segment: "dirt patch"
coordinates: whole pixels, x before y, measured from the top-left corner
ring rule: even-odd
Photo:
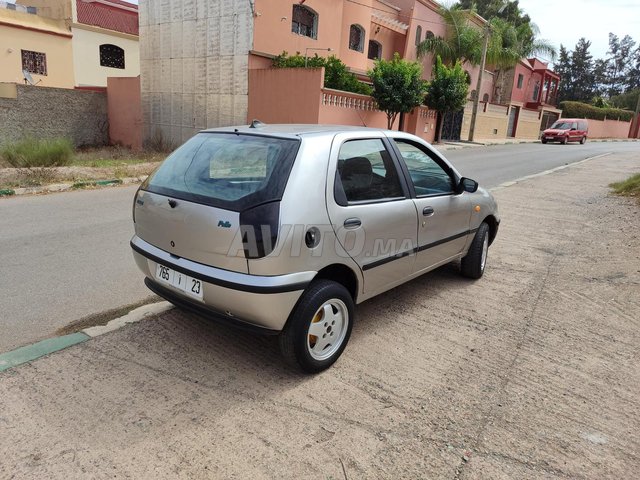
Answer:
[[[249,335],[176,310],[0,375],[0,427],[12,441],[0,445],[0,477],[69,478],[80,476],[112,477],[398,479],[435,478],[440,479],[637,478],[640,467],[640,370],[637,363],[640,340],[640,210],[634,200],[609,195],[607,184],[630,175],[638,166],[637,154],[597,159],[506,188],[497,193],[503,220],[484,279],[474,282],[461,278],[451,264],[361,305],[348,349],[334,367],[318,376],[303,376],[284,367],[274,339]]]
[[[10,168],[4,168],[0,169],[0,187],[5,188],[52,184],[65,182],[69,182],[73,183],[94,180],[105,180],[118,179],[130,177],[138,177],[149,175],[158,165],[158,163],[141,163],[121,166],[101,167],[76,166],[48,168],[43,171],[22,171],[18,169]]]

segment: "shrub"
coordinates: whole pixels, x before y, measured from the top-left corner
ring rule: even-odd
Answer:
[[[328,88],[355,93],[366,95],[371,95],[372,90],[370,86],[358,80],[354,74],[348,71],[347,66],[340,59],[333,55],[325,59],[317,54],[306,59],[307,68],[325,68],[325,75],[324,86]],[[272,65],[275,68],[305,68],[305,57],[298,52],[296,55],[289,56],[287,52],[283,52],[282,54],[274,58]]]
[[[604,120],[605,118],[611,120],[629,121],[634,117],[634,112],[615,108],[600,108],[580,102],[570,101],[560,102],[560,107],[563,111],[562,117],[567,118],[584,118],[596,120]]]
[[[73,152],[73,146],[70,140],[65,138],[45,139],[26,138],[18,142],[6,145],[0,150],[0,154],[5,161],[14,168],[27,168],[25,169],[65,166],[71,163]]]
[[[610,184],[610,186],[616,194],[621,195],[640,197],[640,174],[636,174],[623,181]]]

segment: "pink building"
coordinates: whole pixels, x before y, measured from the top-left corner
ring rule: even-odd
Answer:
[[[141,72],[142,108],[146,138],[160,133],[175,143],[181,143],[201,128],[245,123],[254,117],[270,122],[352,123],[385,128],[386,120],[368,97],[324,88],[321,74],[302,70],[270,71],[272,57],[282,53],[325,56],[336,55],[362,80],[367,80],[366,73],[378,58],[391,59],[396,51],[405,59],[417,60],[416,47],[425,37],[445,35],[446,26],[439,13],[440,4],[430,0],[252,0],[245,2],[211,2],[149,0],[140,4]],[[433,141],[436,114],[421,106],[405,119],[403,128]],[[493,102],[494,73],[486,71],[478,98]],[[431,55],[422,59],[425,79],[430,79],[433,59]],[[464,65],[471,78],[473,90],[479,72],[479,68]],[[469,18],[481,28],[484,20],[476,15]]]

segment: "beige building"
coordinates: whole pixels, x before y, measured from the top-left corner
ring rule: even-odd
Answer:
[[[107,77],[134,77],[140,75],[140,65],[138,39],[138,6],[122,0],[28,0],[29,5],[36,7],[39,16],[52,18],[64,22],[72,38],[74,81],[75,87],[107,87]]]
[[[0,2],[0,82],[24,83],[25,79],[24,70],[39,85],[50,87],[73,88],[75,83],[72,47],[72,35],[64,21],[45,18],[28,12],[27,8],[14,5],[9,6],[6,2]]]

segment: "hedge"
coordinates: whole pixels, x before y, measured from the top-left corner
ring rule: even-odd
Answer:
[[[634,112],[615,108],[599,108],[585,103],[573,101],[564,101],[560,103],[560,107],[563,111],[562,117],[567,118],[583,118],[597,120],[603,120],[607,119],[612,120],[629,121],[633,120]]]

